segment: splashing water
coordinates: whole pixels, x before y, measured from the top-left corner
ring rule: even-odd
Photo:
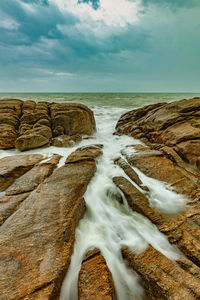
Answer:
[[[123,109],[109,108],[109,110],[101,107],[95,109],[96,115],[95,115],[98,126],[96,134],[91,143],[101,143],[104,145],[103,154],[97,161],[97,170],[96,174],[89,185],[86,193],[84,197],[87,205],[87,210],[76,231],[76,240],[70,266],[62,287],[60,300],[74,300],[78,299],[78,293],[77,288],[78,276],[81,266],[82,260],[87,251],[95,248],[99,248],[105,259],[113,277],[118,299],[129,300],[143,298],[143,290],[138,275],[127,267],[121,255],[121,248],[124,244],[136,253],[142,253],[150,244],[170,259],[175,260],[180,257],[180,253],[175,247],[171,246],[167,240],[149,220],[141,215],[130,210],[126,201],[122,195],[124,204],[120,204],[112,195],[116,192],[120,192],[117,187],[113,184],[112,179],[115,176],[123,176],[127,178],[131,181],[125,174],[121,168],[113,163],[113,159],[120,156],[120,151],[127,145],[131,145],[140,143],[139,141],[127,136],[117,136],[113,134],[115,122],[124,111]],[[167,193],[167,203],[177,211],[180,209],[180,202],[184,203],[185,199],[172,191],[170,191],[166,185],[157,181],[157,188],[151,189],[151,202],[155,201],[160,204],[156,206],[161,209],[165,204],[163,200]],[[149,187],[152,183],[150,179],[137,170],[144,184]]]

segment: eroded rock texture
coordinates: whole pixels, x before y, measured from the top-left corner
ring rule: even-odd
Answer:
[[[0,232],[0,299],[4,300],[31,299],[58,299],[62,282],[69,266],[75,238],[75,230],[78,223],[85,211],[85,202],[83,197],[88,185],[96,170],[95,160],[93,156],[79,159],[80,151],[75,151],[76,161],[70,162],[59,168],[55,168],[61,156],[56,155],[49,159],[41,162],[46,158],[40,155],[24,155],[12,157],[12,161],[8,164],[9,158],[0,159],[0,169],[2,169],[2,176],[7,176],[8,182],[6,185],[2,180],[2,190],[6,188],[5,192],[0,198],[1,223]],[[101,154],[100,149],[95,157]],[[90,151],[89,145],[87,150]]]
[[[22,103],[24,103],[20,100],[14,99],[5,99],[0,101],[0,149],[4,149],[13,148],[15,143],[15,141],[18,135],[18,131],[20,122],[20,118],[22,114]]]
[[[116,128],[116,132],[120,134],[129,134],[134,137],[140,139],[149,144],[159,144],[171,147],[186,161],[196,166],[197,159],[200,155],[200,122],[199,118],[200,114],[200,97],[187,100],[185,99],[167,104],[163,103],[147,106],[143,108],[137,109],[123,115],[118,122]]]
[[[125,246],[122,250],[123,257],[128,261],[129,266],[136,270],[143,280],[150,299],[164,299],[169,300],[182,299],[186,300],[193,299],[200,299],[200,272],[195,268],[191,272],[180,267],[181,263],[187,265],[187,260],[183,259],[179,262],[174,262],[165,257],[165,256],[150,246],[144,253],[135,255],[127,248]],[[190,262],[188,262],[188,269],[190,265]]]
[[[60,103],[35,102],[31,100],[23,101],[15,99],[5,99],[0,101],[0,149],[6,149],[15,147],[21,151],[32,149],[53,144],[54,146],[63,147],[70,147],[81,140],[83,135],[91,135],[95,129],[95,122],[93,112],[86,106],[81,104],[65,103],[64,104]]]
[[[199,162],[200,150],[199,144],[200,138],[200,124],[199,120],[200,110],[200,97],[188,100],[181,100],[167,104],[163,103],[147,106],[143,108],[137,109],[123,115],[118,122],[116,128],[116,134],[127,134],[135,138],[140,139],[143,145],[136,145],[125,147],[122,152],[123,158],[116,159],[114,163],[118,164],[135,184],[134,186],[130,181],[123,177],[114,177],[113,181],[123,193],[131,209],[147,217],[165,235],[171,243],[176,245],[186,257],[175,263],[169,260],[156,250],[151,247],[144,253],[137,255],[133,254],[128,248],[124,248],[122,252],[129,265],[140,274],[143,280],[148,294],[151,299],[200,299],[199,281],[200,277],[200,182]],[[177,214],[169,215],[162,212],[150,204],[150,191],[143,183],[137,173],[137,169],[149,177],[164,182],[177,193],[182,194],[187,198],[189,206],[185,209]]]
[[[97,300],[95,299],[103,300],[103,299],[107,300],[116,299],[116,296],[112,276],[104,258],[98,249],[93,250],[88,252],[83,260],[81,269],[79,275],[78,289],[79,299],[82,300]]]

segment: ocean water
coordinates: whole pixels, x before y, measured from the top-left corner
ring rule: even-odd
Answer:
[[[112,273],[117,294],[119,300],[137,300],[144,299],[144,293],[139,276],[132,270],[128,268],[121,255],[121,248],[124,244],[136,253],[140,253],[146,250],[150,244],[151,245],[170,259],[175,260],[183,255],[173,246],[168,241],[149,220],[141,215],[130,210],[126,201],[122,194],[123,204],[118,203],[113,195],[120,192],[111,180],[115,176],[123,176],[128,179],[126,175],[121,168],[113,163],[114,159],[122,155],[121,151],[127,145],[136,145],[141,142],[128,136],[119,136],[113,135],[116,123],[120,116],[131,109],[153,103],[164,102],[168,102],[184,98],[191,98],[200,95],[194,94],[1,94],[0,98],[13,97],[21,99],[32,99],[38,101],[78,102],[88,105],[94,112],[96,121],[97,129],[96,133],[90,138],[84,139],[77,145],[71,148],[61,148],[51,147],[32,150],[23,153],[25,154],[36,153],[40,153],[49,158],[54,152],[63,155],[58,167],[63,165],[66,158],[70,153],[79,147],[94,144],[103,144],[103,155],[97,159],[97,171],[94,177],[90,183],[84,196],[87,207],[86,213],[76,229],[76,240],[70,266],[62,286],[60,300],[78,300],[77,282],[82,260],[87,251],[96,248],[100,249]],[[171,187],[162,182],[149,178],[136,169],[134,169],[138,174],[143,184],[150,188],[150,193],[149,202],[152,207],[156,207],[161,211],[168,214],[173,214],[183,210],[186,206],[187,200],[181,195],[176,194]],[[9,155],[17,155],[21,153],[16,150],[0,150],[0,158]],[[3,226],[0,230],[5,230],[8,222],[12,222],[15,218],[11,218]]]
[[[0,99],[5,98],[16,98],[24,100],[32,99],[36,101],[47,101],[54,102],[52,101],[67,102],[76,102],[88,105],[91,109],[96,106],[103,107],[101,106],[114,107],[118,107],[123,108],[130,109],[134,107],[139,107],[150,104],[154,103],[163,102],[168,102],[186,98],[192,98],[196,96],[200,97],[200,93],[0,93]]]

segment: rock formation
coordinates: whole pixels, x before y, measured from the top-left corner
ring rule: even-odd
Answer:
[[[0,167],[2,179],[1,190],[6,188],[5,193],[0,199],[1,224],[0,231],[0,280],[1,292],[0,299],[16,299],[58,299],[62,282],[69,266],[75,238],[75,230],[78,223],[85,211],[85,202],[83,196],[90,181],[96,170],[94,158],[101,154],[101,150],[96,146],[88,146],[86,150],[93,155],[82,156],[82,149],[75,151],[72,155],[73,159],[69,158],[64,166],[56,168],[60,156],[57,155],[47,160],[42,155],[23,155],[15,157],[9,162],[10,156],[0,160]],[[6,185],[4,180],[6,178]]]
[[[133,110],[123,115],[117,123],[115,134],[121,135],[126,134],[140,140],[142,144],[124,145],[120,156],[113,161],[124,171],[127,176],[115,176],[112,181],[117,187],[116,191],[114,187],[107,189],[107,195],[122,205],[125,196],[130,209],[148,218],[168,240],[182,255],[172,261],[150,245],[144,253],[134,253],[127,247],[121,247],[122,255],[128,266],[139,274],[146,293],[145,299],[159,299],[181,300],[200,299],[200,142],[200,98],[167,103],[160,103]],[[65,159],[62,166],[58,167],[61,157],[55,154],[49,157],[38,154],[11,155],[0,159],[0,300],[58,300],[62,283],[69,267],[75,240],[75,230],[86,209],[84,195],[90,182],[96,171],[96,159],[101,156],[103,145],[95,144],[78,148]],[[70,147],[81,140],[83,135],[91,135],[95,130],[95,123],[93,112],[84,105],[69,103],[65,104],[4,99],[0,103],[0,149],[16,148],[21,151],[51,145],[62,147]],[[83,259],[78,281],[78,298],[82,300],[102,299],[117,299],[112,276],[105,259],[98,248],[88,252]],[[183,195],[189,204],[177,212],[163,211],[151,204],[151,186],[143,184],[141,173],[166,184],[168,189]]]
[[[21,151],[32,149],[53,144],[54,146],[63,147],[70,147],[81,140],[81,135],[91,135],[95,129],[95,122],[93,113],[86,105],[67,103],[59,103],[35,102],[31,100],[23,101],[15,99],[5,99],[0,101],[0,149],[7,149],[15,147]]]
[[[144,144],[124,147],[122,154],[125,159],[119,158],[114,161],[119,165],[129,177],[137,185],[133,185],[130,181],[123,177],[114,177],[113,181],[123,193],[131,209],[141,214],[150,219],[172,244],[176,245],[186,257],[175,262],[171,261],[152,247],[148,248],[145,253],[135,255],[126,247],[122,249],[122,253],[128,264],[140,275],[143,280],[145,288],[150,299],[200,299],[200,200],[200,174],[199,170],[200,144],[200,123],[199,119],[200,111],[200,98],[194,98],[189,100],[182,100],[170,103],[163,103],[147,106],[143,108],[136,109],[121,116],[116,126],[116,134],[120,135],[125,134],[140,140]],[[143,186],[142,182],[136,171],[138,169],[149,177],[153,178],[166,183],[174,191],[187,197],[189,206],[180,213],[173,215],[164,214],[156,208],[151,206],[149,202],[150,192],[147,187]]]

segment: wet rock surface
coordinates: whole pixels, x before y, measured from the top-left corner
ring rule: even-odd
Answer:
[[[83,260],[81,269],[79,274],[78,291],[78,298],[81,300],[85,299],[89,300],[104,299],[108,300],[113,299],[117,299],[116,297],[112,275],[108,267],[104,258],[98,249],[93,250],[88,252]]]
[[[91,159],[83,160],[78,159],[72,163],[69,162],[61,167],[56,168],[61,156],[55,155],[48,159],[40,155],[23,155],[7,157],[0,160],[0,167],[2,174],[8,178],[9,185],[2,183],[2,190],[6,189],[0,197],[0,210],[1,214],[0,223],[2,226],[0,228],[0,282],[1,292],[0,299],[58,299],[62,282],[69,266],[75,239],[75,230],[79,221],[83,216],[86,208],[83,196],[91,179],[96,171],[96,166],[93,155]],[[16,169],[24,171],[16,173]],[[101,154],[100,151],[95,157]]]
[[[87,106],[81,104],[65,103],[64,104],[60,103],[35,102],[31,100],[23,101],[16,99],[4,99],[0,101],[0,149],[16,148],[21,151],[37,148],[44,146],[52,145],[60,147],[70,147],[81,140],[81,135],[91,135],[95,130],[95,121],[93,113]]]
[[[200,299],[200,274],[198,269],[196,273],[192,274],[186,270],[185,270],[176,262],[171,261],[162,254],[150,246],[144,253],[140,254],[134,254],[126,247],[122,248],[122,252],[123,256],[128,262],[129,266],[136,270],[143,280],[148,296],[152,299],[164,299],[168,300],[183,299]],[[187,260],[185,260],[185,265],[187,265]],[[182,261],[184,266],[184,258]]]
[[[142,278],[148,295],[152,299],[200,299],[199,281],[200,277],[200,193],[199,150],[200,128],[199,118],[200,106],[200,98],[176,101],[168,104],[164,103],[157,104],[134,110],[123,115],[117,123],[115,134],[121,135],[124,134],[129,135],[141,141],[141,145],[135,145],[124,147],[122,154],[123,158],[116,159],[115,163],[119,165],[124,171],[130,180],[121,176],[113,178],[113,181],[123,194],[132,210],[141,214],[146,217],[167,237],[171,244],[176,245],[185,257],[175,262],[170,260],[151,246],[143,254],[136,254],[126,247],[122,249],[123,256],[127,262]],[[150,200],[152,191],[152,186],[145,187],[142,181],[141,173],[151,178],[160,182],[164,182],[168,190],[172,190],[178,194],[182,194],[186,197],[188,205],[177,213],[166,213],[153,206]],[[152,181],[152,185],[157,183]]]

